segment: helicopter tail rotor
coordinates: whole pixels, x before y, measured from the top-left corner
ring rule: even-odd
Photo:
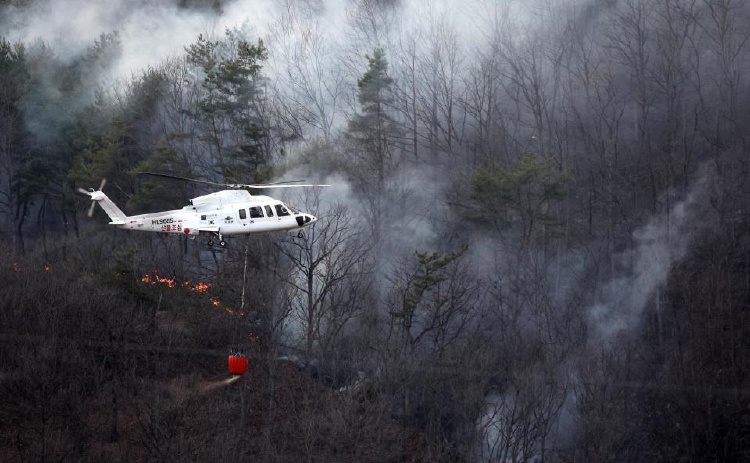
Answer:
[[[78,192],[92,197],[92,202],[87,214],[88,217],[92,217],[95,208],[96,202],[93,198],[94,193],[102,191],[106,183],[106,178],[103,178],[97,191],[91,190],[86,190],[82,188],[78,188]]]

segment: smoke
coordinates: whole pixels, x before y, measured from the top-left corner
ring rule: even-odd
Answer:
[[[71,59],[84,53],[100,35],[116,31],[120,32],[125,49],[120,65],[122,69],[140,69],[159,62],[160,58],[175,51],[179,44],[187,43],[185,34],[193,34],[196,27],[204,21],[201,15],[169,6],[143,2],[133,5],[128,2],[97,2],[92,0],[58,1],[45,0],[32,3],[29,7],[10,11],[5,21],[11,24],[9,34],[10,39],[28,43],[38,39],[53,45],[62,59]]]
[[[590,324],[596,337],[600,339],[609,339],[621,331],[634,328],[639,321],[644,308],[657,290],[665,285],[672,267],[686,257],[692,243],[708,224],[705,220],[701,222],[698,215],[709,191],[710,176],[704,168],[684,199],[676,204],[664,214],[654,217],[645,225],[635,230],[633,234],[634,247],[616,257],[616,261],[626,269],[623,275],[609,281],[601,288],[596,301],[588,310]]]
[[[61,102],[71,115],[92,102],[98,85],[106,87],[129,81],[149,68],[155,68],[185,54],[185,48],[196,41],[199,35],[222,38],[226,29],[239,29],[249,38],[262,38],[269,50],[269,59],[264,65],[263,73],[269,78],[279,106],[303,105],[318,121],[304,125],[303,137],[308,140],[324,131],[327,138],[343,127],[347,113],[355,108],[356,82],[368,66],[364,56],[377,46],[386,47],[392,75],[398,76],[398,42],[414,38],[421,54],[426,54],[431,42],[446,34],[456,34],[458,42],[464,50],[475,50],[477,43],[484,43],[480,36],[494,20],[486,14],[490,10],[514,24],[531,24],[540,19],[539,10],[548,0],[531,2],[508,0],[507,7],[499,8],[488,0],[476,0],[471,8],[459,7],[449,0],[404,0],[369,10],[376,2],[333,0],[238,0],[221,2],[221,9],[191,9],[179,7],[175,0],[116,0],[105,2],[93,0],[37,0],[0,8],[0,27],[5,38],[13,42],[46,44],[61,61],[71,63],[85,55],[103,34],[118,33],[120,46],[119,55],[98,75],[88,75],[84,80],[88,90],[76,101]],[[378,15],[390,16],[393,20],[375,41],[369,40],[357,47],[344,46],[358,41],[367,23],[380,24]],[[48,116],[29,114],[40,138],[54,131]],[[52,75],[45,79],[51,95],[59,93],[59,76]],[[564,0],[556,8],[575,1]],[[443,22],[447,30],[435,27]]]
[[[184,47],[194,42],[199,34],[220,35],[227,29],[248,30],[268,42],[273,42],[274,33],[279,27],[295,33],[291,40],[306,40],[303,28],[293,32],[288,27],[300,22],[316,23],[326,42],[332,44],[351,37],[351,20],[359,2],[336,0],[315,1],[311,0],[236,0],[223,3],[220,9],[189,9],[180,7],[172,0],[117,0],[105,2],[94,0],[37,0],[29,2],[23,2],[23,6],[7,6],[1,9],[0,27],[5,31],[3,35],[10,41],[28,43],[40,40],[52,45],[62,59],[72,59],[85,53],[100,35],[118,31],[123,42],[123,54],[112,72],[119,78],[126,78],[166,59],[183,53]],[[424,26],[425,18],[448,17],[466,39],[476,39],[477,24],[487,19],[476,12],[492,8],[489,2],[482,0],[476,2],[475,8],[457,7],[455,3],[448,0],[435,1],[409,0],[382,9],[393,8],[398,14],[398,25],[391,33],[396,34],[413,31]],[[513,0],[500,12],[522,23],[533,21],[540,6],[548,2],[525,2]],[[366,12],[366,19],[373,20],[373,12]],[[383,46],[387,43],[371,43],[367,46]]]
[[[199,35],[221,36],[226,29],[238,29],[251,32],[256,36],[269,41],[269,31],[293,5],[312,15],[316,15],[318,20],[331,24],[343,21],[344,3],[339,0],[331,0],[316,8],[307,1],[280,2],[271,0],[239,0],[227,2],[218,10],[180,8],[175,2],[163,0],[119,0],[104,2],[93,0],[35,0],[26,5],[4,8],[0,24],[7,39],[13,42],[32,43],[39,40],[52,45],[61,59],[70,60],[83,55],[102,34],[117,32],[122,40],[122,55],[111,71],[115,78],[124,79],[173,57],[184,53],[184,47],[194,42]],[[341,29],[329,27],[330,34],[335,34]]]

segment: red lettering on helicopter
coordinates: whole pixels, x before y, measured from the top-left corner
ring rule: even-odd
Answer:
[[[165,232],[181,232],[182,230],[182,225],[180,224],[165,224],[161,226],[160,231]]]

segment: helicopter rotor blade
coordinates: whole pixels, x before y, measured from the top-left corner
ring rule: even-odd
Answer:
[[[92,200],[91,205],[87,213],[88,218],[89,217],[92,217],[96,203],[97,202],[93,201]]]
[[[90,196],[91,194],[92,193],[84,189],[79,187],[77,190],[80,193]]]
[[[245,188],[262,189],[269,188],[283,188],[306,187],[329,187],[332,185],[326,184],[288,184],[285,182],[278,182],[280,183],[262,184],[244,184],[239,187]]]
[[[204,184],[215,186],[227,186],[226,184],[208,181],[196,179],[194,179],[178,176],[167,174],[158,173],[152,172],[138,172],[138,174],[145,175],[149,175],[158,177],[167,178],[186,181]]]
[[[138,172],[139,174],[150,175],[159,177],[168,178],[199,183],[215,186],[237,189],[247,188],[252,189],[279,188],[304,187],[326,187],[331,185],[305,184],[299,184],[302,180],[295,180],[264,184],[239,184],[221,183],[188,178],[167,174],[148,172]]]
[[[102,178],[102,180],[99,189],[96,191],[102,191],[107,181],[106,178]]]

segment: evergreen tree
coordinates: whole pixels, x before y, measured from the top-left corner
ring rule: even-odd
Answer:
[[[97,186],[102,178],[108,178],[109,185],[116,186],[109,191],[114,201],[122,204],[136,192],[137,186],[133,173],[141,169],[142,164],[153,158],[161,156],[156,141],[150,133],[150,128],[157,120],[157,104],[162,95],[165,79],[162,74],[150,70],[128,84],[125,104],[117,105],[101,93],[97,98],[97,101],[86,109],[82,115],[74,132],[75,147],[78,152],[68,176],[77,186],[88,188]]]
[[[548,233],[561,222],[555,217],[554,209],[550,207],[556,201],[562,200],[565,196],[566,176],[558,172],[553,165],[529,153],[525,153],[514,167],[505,167],[494,164],[479,168],[475,171],[471,180],[470,197],[476,207],[471,215],[476,221],[490,226],[501,232],[515,227],[520,231],[522,246],[549,237]]]
[[[397,159],[398,138],[399,130],[396,122],[392,116],[393,91],[392,86],[394,81],[388,74],[388,64],[383,49],[377,48],[372,57],[367,56],[369,68],[358,82],[358,99],[362,112],[355,115],[349,122],[347,131],[345,135],[351,147],[354,156],[351,172],[369,203],[372,222],[375,226],[373,233],[377,240],[382,232],[379,227],[385,213],[386,180],[395,168]]]
[[[23,102],[29,90],[29,73],[27,65],[25,47],[20,43],[12,44],[4,39],[0,39],[0,109],[0,178],[0,204],[4,217],[5,226],[12,227],[15,249],[23,250],[22,230],[28,207],[28,198],[19,198],[17,170],[23,162],[29,147],[28,138],[24,117]]]
[[[393,80],[388,74],[388,64],[383,49],[377,48],[372,57],[367,57],[369,66],[362,78],[358,80],[358,99],[363,113],[355,115],[349,123],[347,136],[354,146],[357,153],[358,160],[363,168],[376,173],[376,178],[372,183],[377,193],[382,194],[384,190],[385,177],[392,166],[394,147],[393,137],[396,130],[396,123],[389,113],[392,106],[393,99],[391,87]]]
[[[263,106],[264,92],[262,88],[261,63],[267,59],[267,51],[262,41],[252,44],[242,38],[238,31],[227,30],[225,40],[211,40],[200,34],[197,42],[186,48],[188,62],[198,70],[198,80],[203,91],[192,116],[202,123],[203,129],[203,140],[208,148],[209,158],[205,167],[216,180],[245,181],[259,181],[268,176],[270,155],[269,140],[269,122]],[[251,172],[251,179],[244,172],[248,168]]]

